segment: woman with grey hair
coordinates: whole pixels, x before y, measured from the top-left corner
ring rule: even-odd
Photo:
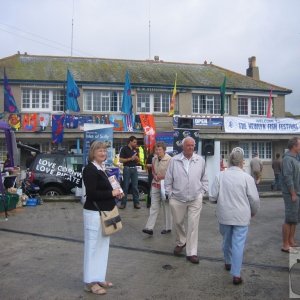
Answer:
[[[229,163],[230,167],[225,171],[220,172],[216,177],[212,185],[210,193],[210,200],[218,203],[217,204],[216,214],[218,219],[220,232],[223,237],[223,249],[226,270],[231,271],[233,278],[233,284],[237,285],[242,283],[241,273],[241,269],[243,258],[243,253],[248,231],[250,220],[257,212],[260,204],[258,192],[254,180],[250,175],[243,171],[244,156],[244,152],[242,148],[237,147],[232,150],[229,157]]]

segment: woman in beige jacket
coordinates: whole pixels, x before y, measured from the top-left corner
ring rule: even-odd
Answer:
[[[169,206],[168,200],[165,195],[164,188],[164,180],[168,165],[171,158],[166,152],[166,146],[164,142],[158,142],[155,146],[155,155],[152,161],[152,170],[153,178],[151,186],[151,201],[150,214],[147,223],[143,232],[150,235],[153,235],[153,231],[160,208],[161,204],[163,208],[165,227],[160,233],[163,234],[170,233],[172,228],[172,217]]]

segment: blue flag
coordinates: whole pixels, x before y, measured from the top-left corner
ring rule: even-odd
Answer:
[[[80,95],[80,92],[75,81],[74,80],[72,75],[70,71],[68,69],[67,74],[67,84],[66,103],[66,110],[77,112],[81,111],[80,110],[80,108],[78,104],[77,99]]]
[[[126,114],[132,114],[132,103],[131,88],[129,72],[127,71],[126,70],[125,80],[125,84],[123,94],[122,108],[121,111]]]
[[[19,113],[14,97],[12,93],[11,88],[9,85],[8,80],[4,69],[4,112],[15,113]]]

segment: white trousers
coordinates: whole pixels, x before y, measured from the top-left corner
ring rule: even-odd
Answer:
[[[178,246],[182,246],[186,243],[186,255],[189,256],[197,255],[198,241],[198,228],[201,210],[202,208],[202,195],[199,199],[192,201],[187,202],[183,202],[170,198],[170,205],[173,217],[175,229],[176,237],[176,243]],[[184,225],[185,215],[187,220],[187,231]]]
[[[100,219],[100,215],[98,211],[94,211],[83,209],[84,227],[84,268],[83,272],[84,276],[84,283],[100,282],[104,282],[106,277],[109,248],[110,237],[102,235],[102,229]]]
[[[161,191],[159,188],[151,187],[151,201],[150,214],[147,223],[145,227],[146,229],[153,230],[160,210],[160,205],[162,205],[163,211],[164,221],[164,225],[166,230],[171,230],[172,228],[172,216],[170,208],[169,203],[162,199],[161,195]]]

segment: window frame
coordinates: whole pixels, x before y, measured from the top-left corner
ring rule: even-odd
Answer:
[[[198,93],[194,92],[193,94],[192,92],[192,114],[203,115],[221,115],[221,98],[219,94],[207,93]],[[229,111],[230,95],[226,95],[225,97],[224,110],[224,115],[228,115]],[[213,108],[212,109],[212,113],[211,111],[207,112],[209,107]]]
[[[83,92],[83,111],[87,112],[104,113],[120,113],[122,108],[123,91],[119,90],[97,89],[84,89]],[[95,105],[97,109],[94,109]],[[98,103],[94,103],[97,101]]]
[[[267,109],[268,105],[269,97],[265,96],[251,96],[242,95],[238,96],[238,116],[244,117],[242,116],[252,117],[250,116],[257,117],[266,117],[267,113]],[[241,108],[242,110],[242,106],[245,111],[247,110],[247,113],[242,113]],[[243,103],[242,105],[241,101],[246,102],[247,100],[247,104]]]

